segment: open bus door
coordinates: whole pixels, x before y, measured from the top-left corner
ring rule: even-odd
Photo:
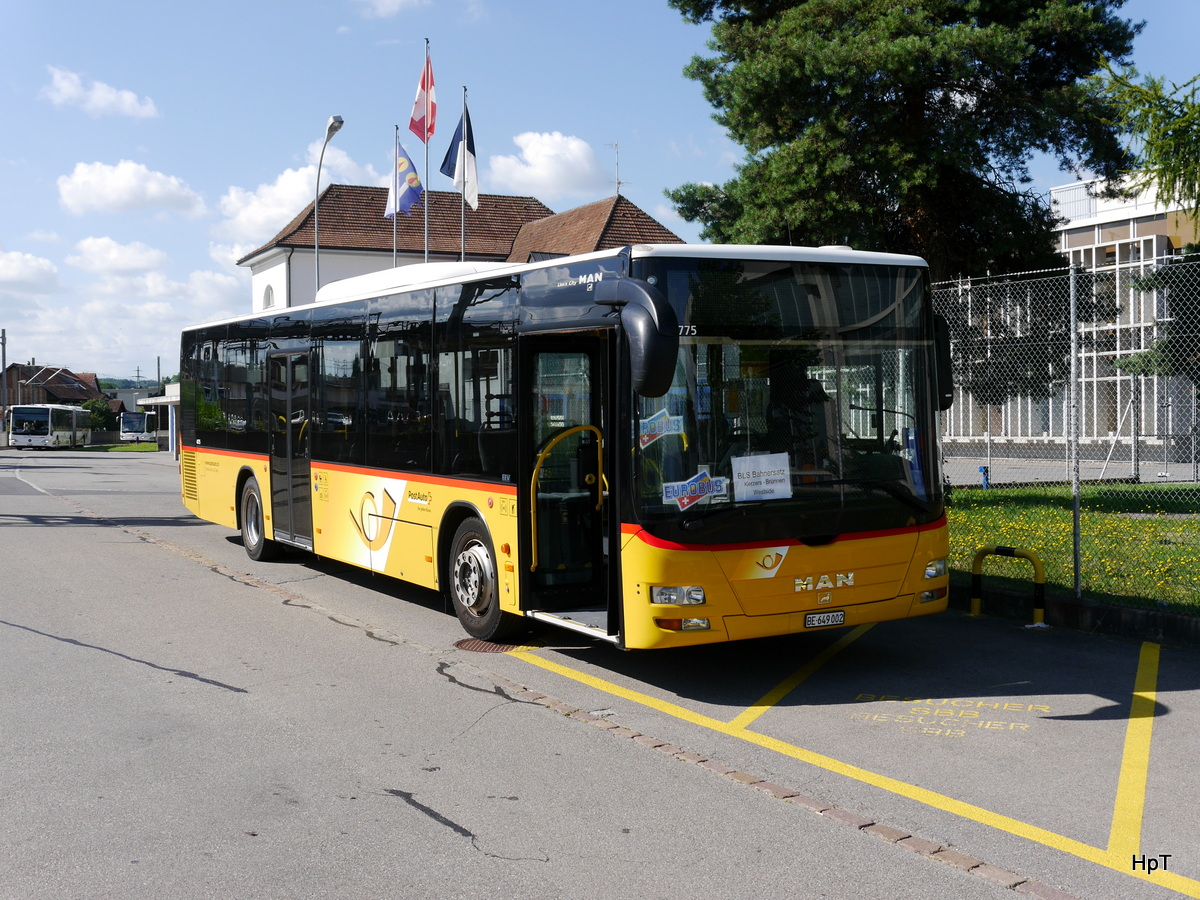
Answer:
[[[523,418],[525,431],[521,439],[525,457],[518,497],[527,525],[521,537],[523,566],[522,610],[536,618],[615,642],[621,629],[617,566],[611,564],[609,550],[618,546],[611,532],[618,518],[609,508],[605,458],[613,449],[608,437],[613,419],[610,404],[611,332],[520,336],[523,392],[531,414]]]

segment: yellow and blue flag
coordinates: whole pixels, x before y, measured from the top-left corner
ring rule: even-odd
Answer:
[[[396,147],[395,166],[389,192],[384,217],[393,218],[397,209],[409,216],[411,208],[420,200],[423,190],[423,186],[414,163],[401,142],[397,138]]]

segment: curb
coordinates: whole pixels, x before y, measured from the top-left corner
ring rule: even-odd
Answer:
[[[488,677],[516,701],[537,704],[568,718],[600,729],[619,739],[627,740],[684,763],[693,765],[787,803],[864,834],[869,834],[905,850],[956,868],[1018,893],[1045,900],[1081,900],[1075,896],[1020,874],[992,865],[961,852],[824,802],[816,798],[730,767],[696,753],[620,725],[607,717],[593,714],[490,672]]]

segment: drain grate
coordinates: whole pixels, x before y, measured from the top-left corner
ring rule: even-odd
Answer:
[[[477,639],[463,639],[454,644],[455,648],[466,651],[482,653],[502,653],[509,652],[516,649],[519,645],[488,642]]]

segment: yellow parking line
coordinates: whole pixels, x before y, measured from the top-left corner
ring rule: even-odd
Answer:
[[[615,684],[542,658],[521,649],[509,651],[510,655],[542,668],[609,694],[641,704],[682,720],[721,732],[728,733],[728,725],[720,720],[700,714],[681,706]]]
[[[638,703],[671,716],[759,746],[923,804],[1069,854],[1120,873],[1173,890],[1182,895],[1200,900],[1200,881],[1166,871],[1148,872],[1132,870],[1130,845],[1136,850],[1139,840],[1149,756],[1150,734],[1155,707],[1159,646],[1145,643],[1140,654],[1109,846],[1103,849],[921,787],[903,782],[746,729],[743,722],[752,721],[781,700],[825,662],[872,626],[860,626],[810,662],[729,723],[536,656],[532,648],[517,648],[508,653],[531,664],[607,693]],[[1133,828],[1132,846],[1128,836]]]
[[[1128,722],[1108,847],[1110,852],[1129,858],[1139,852],[1152,733],[1157,702],[1156,695],[1160,645],[1146,642],[1141,648]]]
[[[730,726],[736,729],[745,728],[770,709],[777,705],[793,690],[806,680],[830,659],[873,627],[873,623],[858,627],[815,656],[790,677],[779,684],[754,704],[730,722]]]

